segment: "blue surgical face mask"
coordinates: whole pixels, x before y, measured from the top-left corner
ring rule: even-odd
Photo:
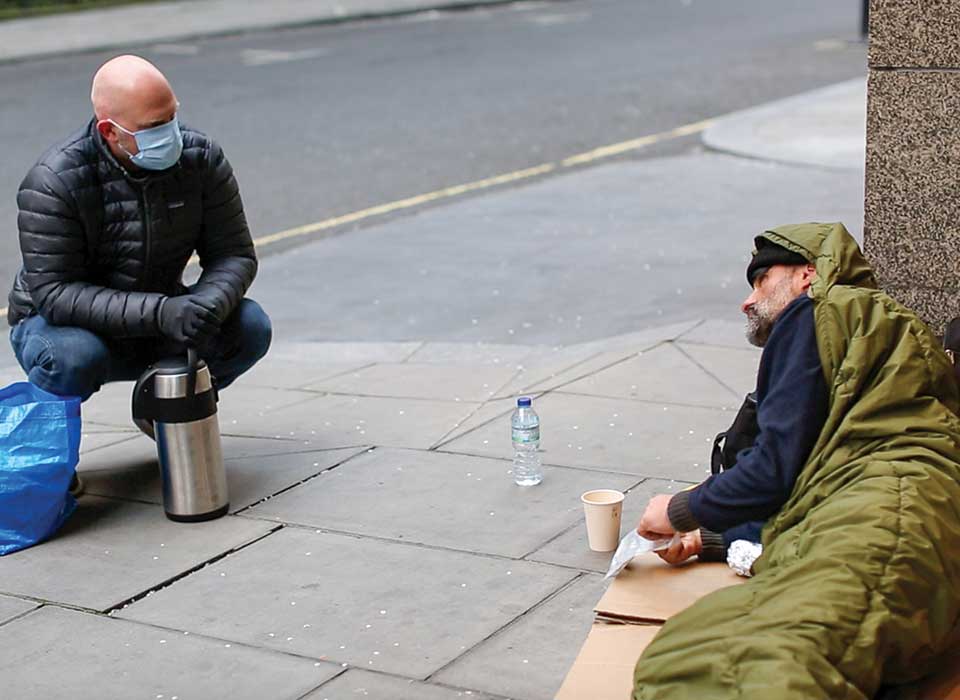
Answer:
[[[173,166],[179,159],[182,151],[183,142],[178,120],[176,114],[171,121],[158,126],[133,132],[129,131],[112,120],[107,120],[122,131],[134,137],[138,148],[138,153],[132,155],[121,146],[120,147],[130,158],[132,163],[144,169],[157,171],[166,169]]]

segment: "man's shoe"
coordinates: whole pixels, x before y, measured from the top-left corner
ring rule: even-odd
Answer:
[[[75,472],[73,475],[69,488],[69,492],[74,498],[78,498],[85,492],[85,485],[84,481],[80,479],[79,475]]]
[[[154,422],[135,418],[134,417],[133,421],[137,428],[150,439],[155,441],[155,437]]]

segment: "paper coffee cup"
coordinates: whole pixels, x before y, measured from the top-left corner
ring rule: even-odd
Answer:
[[[594,551],[607,552],[615,550],[619,543],[622,511],[623,493],[615,490],[605,489],[586,491],[581,497],[584,508],[589,548]]]

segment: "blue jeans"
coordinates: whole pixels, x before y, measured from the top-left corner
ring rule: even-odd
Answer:
[[[84,401],[109,381],[135,381],[148,366],[162,358],[184,354],[184,349],[155,338],[119,339],[106,338],[83,328],[50,325],[38,314],[22,321],[10,330],[10,341],[17,359],[31,383],[48,392],[62,396],[78,396]],[[200,354],[210,369],[218,389],[223,389],[248,370],[267,353],[272,339],[272,327],[268,316],[256,302],[244,298],[238,307],[221,326],[220,332]]]

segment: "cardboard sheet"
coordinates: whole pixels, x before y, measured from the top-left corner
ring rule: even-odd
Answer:
[[[945,670],[921,683],[918,696],[919,700],[960,700],[960,669]]]
[[[945,663],[944,668],[940,671],[916,683],[905,686],[902,697],[909,697],[918,700],[960,700],[960,654]],[[901,697],[900,693],[894,693],[893,697]]]
[[[689,606],[703,596],[721,588],[742,583],[748,580],[738,576],[724,563],[701,563],[694,561],[684,566],[674,567],[667,564],[654,554],[639,556],[623,571],[614,580],[595,608],[601,618],[628,622],[661,623]]]
[[[633,672],[638,658],[659,630],[660,625],[615,624],[596,622],[593,626],[578,656],[554,700],[624,700],[630,697],[633,687]]]

